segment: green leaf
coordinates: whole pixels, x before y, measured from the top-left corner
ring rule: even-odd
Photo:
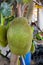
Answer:
[[[36,39],[38,40],[42,40],[42,38],[39,33],[37,34],[36,35]]]
[[[35,44],[33,42],[31,48],[31,53],[34,53],[35,51]]]
[[[2,3],[1,4],[1,10],[2,8],[1,12],[3,15],[3,16],[7,17],[11,15],[11,6],[5,2],[4,2]]]
[[[23,3],[29,3],[33,0],[23,0]]]
[[[16,0],[18,4],[19,3],[29,3],[33,0]]]
[[[22,3],[22,0],[16,0],[18,4],[19,3]]]

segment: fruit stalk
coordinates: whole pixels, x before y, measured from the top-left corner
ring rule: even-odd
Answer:
[[[4,25],[5,19],[1,13],[1,25]]]

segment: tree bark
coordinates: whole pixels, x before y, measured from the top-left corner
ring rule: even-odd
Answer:
[[[10,65],[18,65],[19,56],[15,55],[12,54],[11,57],[10,61]]]
[[[18,10],[17,14],[19,18],[20,17],[22,16],[21,11],[21,4],[17,4],[17,12]]]

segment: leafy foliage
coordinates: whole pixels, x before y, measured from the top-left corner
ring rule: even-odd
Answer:
[[[4,2],[2,3],[1,4],[1,12],[5,18],[6,17],[7,17],[11,15],[11,6],[5,2]]]
[[[33,0],[15,0],[19,3],[29,3]]]

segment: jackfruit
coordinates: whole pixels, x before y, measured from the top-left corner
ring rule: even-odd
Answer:
[[[9,46],[10,49],[13,54],[20,55],[24,55],[30,51],[32,43],[33,36],[33,32],[31,27],[28,23],[28,20],[24,17],[19,17],[15,18],[13,22],[11,24],[8,30],[7,34],[7,38]]]
[[[5,26],[1,25],[0,26],[0,45],[4,47],[7,45],[7,31]]]

